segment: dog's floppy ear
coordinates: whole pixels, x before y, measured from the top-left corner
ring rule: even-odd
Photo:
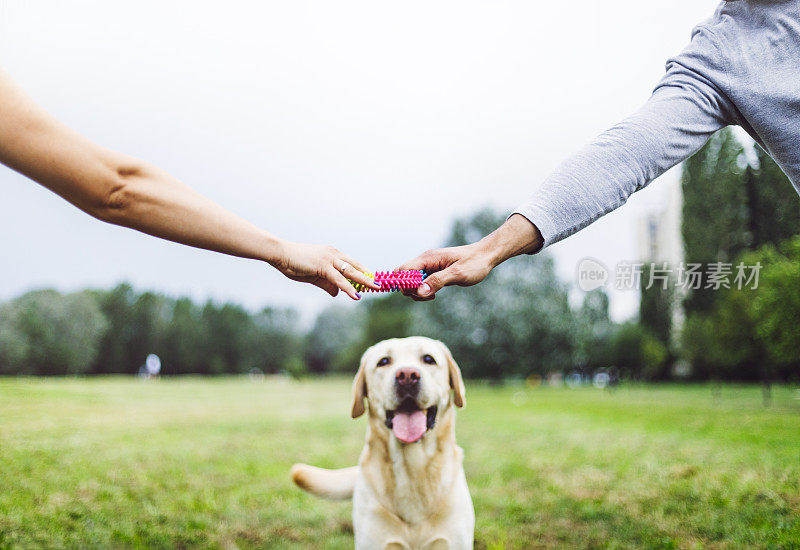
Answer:
[[[460,369],[447,346],[440,342],[446,357],[448,364],[448,368],[450,384],[454,391],[454,402],[457,407],[463,407],[465,404],[465,387]]]
[[[352,418],[358,418],[365,413],[364,399],[367,398],[366,375],[365,371],[366,359],[366,353],[362,356],[360,365],[353,384],[353,401],[351,414]]]

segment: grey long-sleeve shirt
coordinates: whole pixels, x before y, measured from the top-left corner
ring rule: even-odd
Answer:
[[[714,132],[727,125],[740,125],[776,160],[800,194],[800,0],[736,0],[722,3],[711,18],[694,29],[690,43],[684,51],[667,63],[667,72],[646,104],[632,116],[608,130],[559,166],[532,197],[515,211],[533,222],[541,232],[546,247],[580,230],[600,217],[624,204],[630,195],[701,148]]]

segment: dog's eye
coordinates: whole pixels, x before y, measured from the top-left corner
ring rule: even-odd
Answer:
[[[383,357],[378,361],[377,366],[385,366],[389,364],[390,362],[391,361],[389,357]]]
[[[431,355],[427,354],[426,354],[422,356],[422,361],[427,364],[436,365],[436,361]]]

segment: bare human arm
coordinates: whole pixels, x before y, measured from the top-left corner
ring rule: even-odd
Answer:
[[[340,270],[345,263],[355,268],[344,271],[347,277],[377,289],[375,283],[360,272],[367,271],[360,263],[331,247],[284,241],[226,210],[159,168],[132,157],[103,148],[68,128],[48,114],[14,83],[8,74],[0,69],[0,162],[46,187],[93,217],[112,224],[128,227],[158,237],[179,243],[235,256],[265,261],[292,280],[310,283],[321,288],[334,297],[340,289],[356,300],[360,296]]]

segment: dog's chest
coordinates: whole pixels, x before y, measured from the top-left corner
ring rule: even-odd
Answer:
[[[433,518],[438,517],[448,508],[446,501],[449,497],[453,473],[453,465],[442,459],[441,455],[427,453],[421,447],[413,452],[394,457],[392,466],[394,482],[393,493],[393,509],[398,516],[409,524],[429,523]]]

